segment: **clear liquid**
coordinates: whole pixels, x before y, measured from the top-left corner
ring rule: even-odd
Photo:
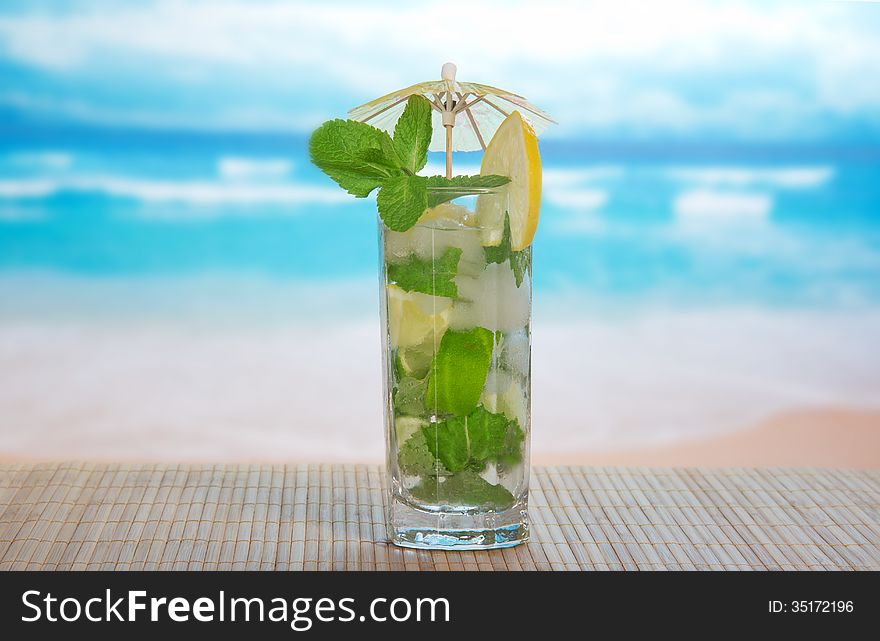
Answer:
[[[433,528],[439,533],[430,547],[446,547],[443,530],[479,532],[496,525],[518,528],[524,519],[528,487],[528,451],[530,420],[530,361],[531,261],[530,248],[506,260],[499,249],[485,249],[486,233],[471,224],[471,211],[457,204],[438,206],[435,219],[401,233],[382,228],[383,276],[388,464],[393,502],[415,511],[410,517],[422,538]],[[506,544],[496,537],[484,547]]]

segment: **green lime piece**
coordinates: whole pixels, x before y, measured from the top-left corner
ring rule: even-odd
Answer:
[[[398,353],[398,362],[401,369],[406,375],[418,379],[424,379],[430,370],[434,355],[433,352],[433,345],[430,341],[421,345],[400,349]]]

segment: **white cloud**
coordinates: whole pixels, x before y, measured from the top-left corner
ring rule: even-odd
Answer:
[[[21,109],[33,115],[70,119],[81,122],[109,125],[127,125],[148,128],[172,128],[179,127],[197,130],[211,130],[219,128],[252,131],[310,131],[324,120],[335,115],[327,111],[304,110],[288,111],[280,110],[267,106],[261,109],[232,107],[224,105],[212,110],[207,105],[204,112],[196,116],[176,110],[171,104],[162,109],[154,110],[141,106],[136,108],[105,105],[95,98],[57,98],[19,90],[0,92],[0,105]]]
[[[112,64],[129,74],[132,69],[180,86],[221,74],[225,78],[255,78],[311,96],[332,95],[334,110],[339,99],[353,104],[408,84],[438,76],[440,63],[454,57],[463,77],[516,90],[554,114],[563,126],[547,135],[565,136],[576,130],[624,126],[633,130],[684,131],[699,126],[746,134],[756,130],[771,133],[818,122],[827,115],[875,117],[880,104],[880,83],[869,82],[880,54],[877,7],[838,3],[707,3],[691,0],[656,3],[617,2],[613,3],[544,2],[537,11],[533,3],[508,1],[484,2],[369,3],[239,2],[227,0],[207,3],[166,1],[143,5],[104,4],[85,11],[28,12],[0,17],[0,46],[15,60],[61,73],[75,73]],[[256,121],[305,123],[315,116],[315,98],[307,104],[274,105]],[[703,94],[698,102],[688,93],[687,84],[698,86]],[[239,113],[238,118],[253,123],[256,119]]]

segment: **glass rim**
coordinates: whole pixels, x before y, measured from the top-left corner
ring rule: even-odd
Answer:
[[[495,187],[459,187],[446,185],[440,186],[427,186],[428,192],[433,192],[449,194],[459,194],[462,196],[499,193],[507,189],[508,184]]]

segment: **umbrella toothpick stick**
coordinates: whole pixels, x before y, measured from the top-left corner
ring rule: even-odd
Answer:
[[[442,116],[442,122],[445,129],[446,137],[446,179],[452,179],[452,150],[453,128],[455,124],[456,113],[454,110],[455,102],[453,98],[453,94],[457,69],[455,64],[448,62],[443,65],[441,72],[441,78],[447,82],[448,87],[446,94]]]
[[[446,179],[452,179],[452,140],[454,121],[455,115],[450,112],[444,112],[443,117],[446,136]],[[451,116],[452,124],[446,124],[447,116]]]

